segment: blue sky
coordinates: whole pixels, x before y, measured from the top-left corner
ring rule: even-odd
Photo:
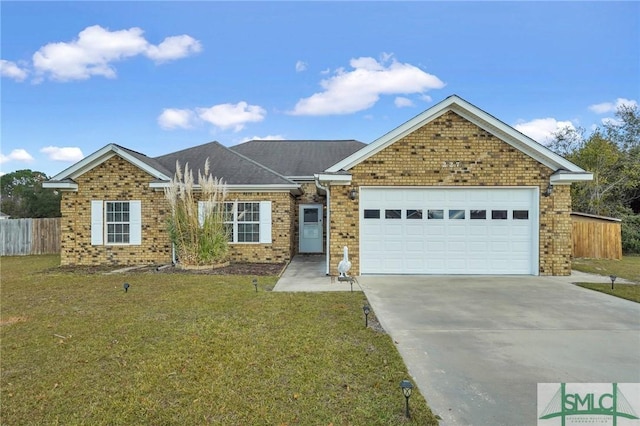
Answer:
[[[251,139],[355,139],[368,143],[454,93],[542,143],[560,125],[590,129],[613,116],[616,105],[637,103],[640,99],[640,2],[139,2],[0,2],[1,25],[1,173],[30,168],[53,176],[110,142],[156,156],[215,140],[229,146]]]

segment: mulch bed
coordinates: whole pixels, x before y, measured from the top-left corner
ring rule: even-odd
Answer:
[[[285,263],[276,264],[258,263],[233,263],[224,267],[217,268],[193,270],[177,268],[171,265],[136,269],[136,271],[164,273],[177,274],[190,274],[213,275],[246,275],[269,276],[277,276],[282,273],[286,265]]]
[[[85,274],[106,274],[123,272],[124,273],[148,273],[171,274],[188,274],[211,275],[243,275],[266,276],[279,276],[284,270],[286,263],[271,264],[263,263],[233,263],[224,267],[213,269],[192,270],[177,268],[172,265],[151,265],[136,267],[127,267],[122,265],[108,266],[68,266],[52,268],[52,272],[58,271]]]

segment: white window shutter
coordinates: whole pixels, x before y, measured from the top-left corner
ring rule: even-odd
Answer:
[[[141,202],[140,200],[129,201],[130,211],[130,215],[129,219],[130,223],[130,238],[129,243],[133,245],[140,245],[142,240],[141,235],[142,231]]]
[[[102,245],[103,243],[104,228],[103,221],[103,200],[91,200],[91,245]]]
[[[268,244],[272,242],[272,224],[271,201],[260,201],[260,209],[259,213],[260,217],[260,243],[266,243]]]
[[[200,227],[203,227],[204,223],[205,213],[205,202],[203,201],[198,201],[198,220]]]

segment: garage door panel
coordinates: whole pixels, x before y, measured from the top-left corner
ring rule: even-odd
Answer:
[[[406,245],[406,252],[410,254],[413,253],[419,253],[421,258],[424,251],[424,241],[408,241]]]
[[[400,191],[387,191],[389,192],[385,192],[385,195],[384,200],[388,202],[398,202],[403,200],[404,192]]]
[[[537,224],[537,202],[534,189],[520,188],[365,188],[361,192],[361,244],[360,249],[362,273],[463,274],[529,274],[538,272],[533,266],[537,253],[533,227]],[[380,219],[363,219],[364,209],[380,210]],[[394,210],[394,214],[401,212],[399,219],[385,219],[385,210]],[[514,219],[514,210],[523,210],[527,213],[518,212],[518,218]],[[449,210],[460,210],[451,216]],[[494,217],[491,211],[499,211]],[[471,210],[475,210],[472,220]],[[436,215],[428,214],[432,210]]]
[[[488,249],[488,243],[485,241],[471,241],[467,243],[467,254],[470,256],[480,256],[484,258]]]
[[[510,245],[508,241],[491,241],[490,244],[490,248],[489,250],[494,253],[504,254],[509,252],[509,247]]]
[[[466,253],[466,248],[467,242],[463,240],[459,241],[449,241],[447,244],[447,251],[450,255],[457,256],[458,253]]]
[[[521,236],[525,237],[529,236],[530,232],[530,227],[524,226],[512,226],[511,229],[511,235],[514,236]]]
[[[452,225],[448,226],[447,233],[448,235],[453,236],[465,236],[467,232],[467,227],[463,224],[457,223]]]
[[[383,228],[383,231],[385,235],[400,235],[402,232],[402,226],[396,222],[395,224],[385,224]]]
[[[485,224],[478,224],[472,223],[468,228],[468,235],[469,235],[473,237],[483,237],[489,234],[489,227]]]
[[[446,245],[444,241],[428,241],[426,242],[426,246],[427,252],[431,255],[436,255],[437,257],[437,253],[443,253],[446,249]]]
[[[425,227],[421,224],[416,224],[412,221],[411,223],[405,226],[406,234],[406,235],[411,236],[418,236],[422,237],[423,234],[425,230]]]
[[[427,221],[426,227],[427,231],[425,232],[427,235],[438,236],[442,236],[446,234],[445,226],[440,224],[436,225],[435,225],[429,221]]]
[[[491,226],[491,236],[494,237],[508,237],[510,234],[510,229],[505,222],[500,224],[496,226]]]
[[[527,254],[530,250],[530,242],[528,241],[512,241],[511,244],[511,251],[515,253],[522,253]]]
[[[465,204],[467,200],[468,194],[466,191],[448,191],[446,193],[447,195],[446,199],[451,202],[459,202]]]

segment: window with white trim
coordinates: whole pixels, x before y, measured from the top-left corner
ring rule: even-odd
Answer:
[[[91,200],[91,245],[116,245],[120,244],[125,245],[141,245],[141,240],[142,223],[141,216],[141,201],[137,200],[127,201],[113,201]]]
[[[225,202],[224,213],[224,223],[229,235],[229,242],[234,243],[271,243],[271,201],[248,202],[244,201],[235,201],[233,202]],[[202,207],[201,201],[198,209]]]
[[[234,229],[234,242],[259,242],[260,230],[260,206],[258,202],[237,202],[235,210],[233,227]]]
[[[112,244],[117,243],[128,244],[130,240],[130,210],[129,202],[117,201],[106,201],[105,204],[106,215],[105,219],[107,244]]]

